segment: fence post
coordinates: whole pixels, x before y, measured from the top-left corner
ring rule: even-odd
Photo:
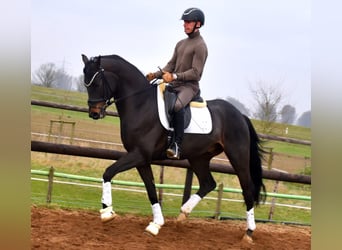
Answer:
[[[269,215],[268,219],[271,220],[272,220],[275,208],[275,199],[277,198],[273,197],[271,203],[270,212],[269,210]],[[277,193],[279,183],[278,179],[275,183],[274,189],[273,192],[276,193]]]
[[[215,219],[218,220],[220,219],[221,210],[221,206],[223,193],[223,183],[220,183],[218,187],[218,196],[216,208],[215,215]]]
[[[271,220],[272,220],[273,214],[274,214],[275,206],[275,197],[273,197],[271,201],[270,212],[269,210],[269,215],[268,219]],[[268,163],[268,170],[270,170],[272,169],[273,155],[273,148],[270,147],[269,150],[270,150],[269,154]],[[279,182],[278,179],[275,183],[273,192],[276,193],[278,189]]]
[[[269,148],[270,153],[269,151],[268,166],[268,170],[271,170],[272,169],[273,155],[273,148]]]
[[[52,191],[53,185],[54,169],[53,167],[50,167],[49,171],[48,180],[48,186],[47,197],[46,201],[47,203],[51,203]]]
[[[53,122],[54,121],[50,120],[50,123],[48,135],[48,141],[49,143],[51,138],[52,132],[52,128]]]
[[[72,122],[71,125],[72,125],[71,136],[70,140],[70,144],[73,144],[73,140],[75,132],[75,122]]]
[[[59,124],[57,140],[55,140],[59,143],[61,143],[62,139],[62,135],[64,126],[64,124],[69,125],[71,125],[71,131],[70,140],[70,144],[74,143],[73,142],[74,135],[75,131],[75,126],[76,122],[72,122],[64,121],[60,119],[61,120],[50,120],[50,124],[48,136],[49,143],[52,135],[53,127],[54,124]]]

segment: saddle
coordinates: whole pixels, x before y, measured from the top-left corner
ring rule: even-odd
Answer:
[[[200,95],[200,93],[198,93],[189,104],[185,107],[184,122],[185,133],[210,133],[212,128],[211,116],[207,107],[207,103]],[[157,89],[158,93],[158,107],[160,120],[162,124],[166,129],[171,130],[173,129],[172,118],[173,110],[177,97],[177,95],[169,85],[168,87],[165,83],[161,83]]]
[[[177,95],[175,91],[170,86],[166,86],[164,92],[164,96],[165,108],[167,119],[170,125],[170,127],[174,127],[172,123],[172,117],[175,104],[177,99]],[[198,93],[192,100],[189,104],[184,107],[184,112],[185,110],[184,117],[184,128],[186,128],[189,126],[191,118],[191,111],[190,106],[192,105],[198,107],[206,107],[206,103],[200,95],[200,93]]]

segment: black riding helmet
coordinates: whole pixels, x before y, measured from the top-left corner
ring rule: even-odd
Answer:
[[[203,26],[205,21],[205,17],[203,12],[200,9],[196,8],[187,8],[182,15],[181,20],[188,21],[198,21],[202,24],[200,25]]]

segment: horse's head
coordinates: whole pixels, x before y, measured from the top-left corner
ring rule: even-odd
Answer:
[[[84,77],[84,83],[87,89],[88,95],[89,117],[96,119],[100,119],[105,117],[105,111],[108,106],[114,102],[110,101],[113,96],[113,90],[109,84],[109,81],[115,80],[115,75],[111,72],[107,71],[102,67],[101,62],[101,56],[88,59],[88,57],[82,54],[82,59],[85,65],[83,69]]]

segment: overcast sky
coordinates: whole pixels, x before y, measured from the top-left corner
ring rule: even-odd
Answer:
[[[206,18],[205,24],[200,31],[207,44],[209,54],[200,85],[203,97],[207,99],[232,97],[237,99],[253,111],[254,98],[251,93],[251,88],[256,88],[258,82],[277,87],[284,97],[282,105],[289,104],[295,107],[298,116],[311,109],[310,29],[311,25],[311,11],[310,0],[277,0],[210,0],[195,1],[179,0],[170,1],[152,0],[129,0],[121,1],[99,0],[95,1],[85,0],[73,0],[45,1],[31,0],[31,72],[35,71],[41,64],[52,62],[59,67],[64,67],[68,74],[75,76],[81,75],[83,66],[81,55],[93,56],[109,54],[118,54],[136,66],[144,73],[157,70],[158,66],[163,67],[171,57],[176,43],[186,37],[183,30],[183,23],[180,19],[182,12],[189,7],[198,7],[202,9]]]

